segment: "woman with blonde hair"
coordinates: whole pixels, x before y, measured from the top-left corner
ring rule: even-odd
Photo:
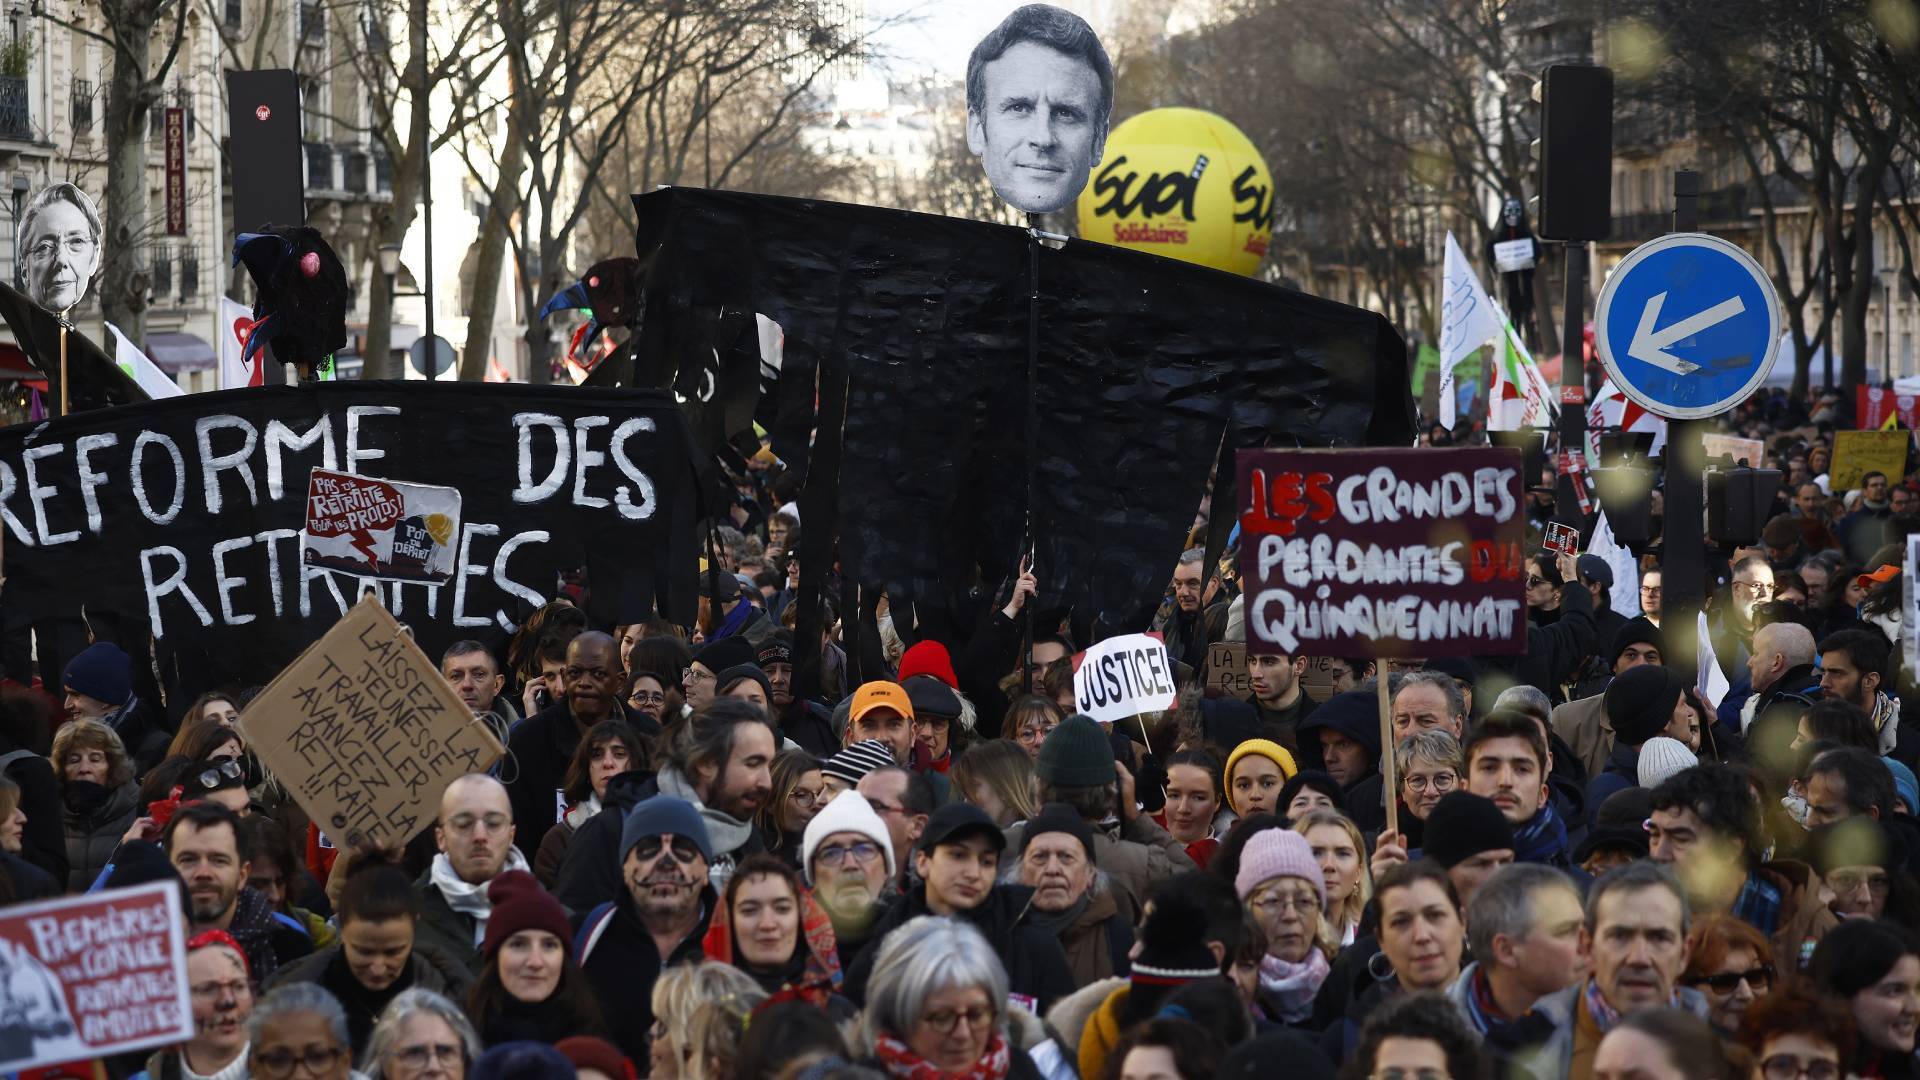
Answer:
[[[1362,913],[1372,898],[1373,890],[1366,856],[1367,848],[1358,826],[1346,815],[1334,810],[1315,810],[1293,822],[1292,830],[1306,839],[1314,859],[1324,874],[1327,919],[1335,934],[1334,945],[1342,947],[1353,942]]]
[[[1298,1026],[1310,1017],[1315,995],[1329,973],[1331,958],[1338,948],[1337,936],[1327,917],[1327,882],[1305,837],[1296,832],[1270,828],[1255,834],[1244,847],[1234,885],[1244,905],[1264,932],[1268,943],[1266,954],[1260,958],[1255,1004],[1272,1022]]]
[[[1014,823],[1027,820],[1038,812],[1035,795],[1033,758],[1017,743],[1003,738],[977,744],[965,750],[953,764],[952,787],[961,800],[981,807],[1003,831]]]
[[[21,858],[27,816],[21,808],[21,789],[14,780],[0,772],[0,870],[7,879],[6,896],[0,903],[14,903],[59,896],[63,891],[58,882],[44,870]]]
[[[705,1061],[700,1045],[694,1041],[693,1022],[701,1006],[711,1002],[732,1001],[743,1002],[742,1015],[766,997],[766,993],[750,976],[729,965],[712,961],[670,967],[655,983],[651,998],[655,1021],[649,1035],[652,1080],[703,1080],[698,1070]]]
[[[102,871],[139,811],[133,763],[118,733],[100,720],[82,719],[64,724],[55,735],[50,759],[61,786],[69,862],[68,892],[83,893]]]

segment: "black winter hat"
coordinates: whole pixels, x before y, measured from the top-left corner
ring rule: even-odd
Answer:
[[[1058,788],[1083,787],[1099,787],[1116,781],[1114,752],[1107,735],[1094,720],[1082,714],[1076,714],[1064,720],[1047,735],[1035,764],[1035,774],[1042,783]]]
[[[1669,669],[1659,665],[1638,665],[1613,678],[1605,690],[1604,707],[1618,744],[1635,747],[1660,734],[1670,724],[1684,687],[1681,678]]]
[[[1660,654],[1663,660],[1669,655],[1664,635],[1661,630],[1643,616],[1638,616],[1625,622],[1613,637],[1608,658],[1609,668],[1629,646],[1636,644],[1651,644]]]
[[[751,642],[741,635],[735,635],[706,643],[693,653],[692,660],[716,674],[735,666],[756,664],[756,652]]]
[[[716,672],[716,691],[722,690],[730,684],[742,678],[748,678],[757,681],[770,706],[773,692],[770,681],[766,673],[755,663],[744,663],[731,666]]]
[[[1381,752],[1379,706],[1376,692],[1370,689],[1345,692],[1332,696],[1299,724],[1297,730],[1303,737],[1307,731],[1330,727],[1364,746],[1377,762]]]
[[[1475,855],[1488,851],[1513,850],[1516,846],[1510,826],[1499,809],[1490,799],[1464,791],[1454,791],[1445,796],[1435,805],[1425,823],[1423,856],[1431,858],[1448,869]]]
[[[1091,863],[1097,862],[1094,845],[1094,836],[1091,826],[1065,803],[1048,803],[1041,808],[1039,813],[1026,821],[1022,832],[1020,853],[1023,858],[1027,847],[1039,835],[1051,832],[1066,833],[1081,841],[1087,860]]]

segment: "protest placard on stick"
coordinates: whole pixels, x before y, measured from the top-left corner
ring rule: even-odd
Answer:
[[[1905,476],[1906,453],[1912,437],[1910,432],[1902,430],[1887,431],[1839,431],[1834,433],[1834,447],[1829,474],[1830,490],[1837,495],[1860,487],[1865,473],[1878,471],[1885,474],[1890,485],[1899,483]]]
[[[475,718],[406,630],[370,595],[271,682],[244,710],[238,727],[264,763],[337,846],[405,844],[434,819],[442,792],[453,779],[488,768],[505,751],[484,723]]]
[[[0,1073],[71,1062],[87,1062],[117,1054],[181,1042],[193,1037],[194,1025],[186,974],[185,935],[178,881],[164,881],[13,906],[0,910],[0,990],[7,1006],[0,1014]]]
[[[1162,639],[1146,634],[1129,634],[1108,638],[1084,651],[1075,670],[1074,683],[1077,711],[1101,723],[1112,724],[1147,713],[1164,711],[1174,704],[1177,692],[1171,659]],[[1143,720],[1139,722],[1143,741],[1150,745]]]

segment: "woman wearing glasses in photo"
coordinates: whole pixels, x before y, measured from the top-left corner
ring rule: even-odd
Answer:
[[[1025,1052],[1012,1044],[1007,1033],[1008,978],[992,946],[968,923],[929,914],[906,921],[881,943],[868,986],[863,1035],[880,1070],[896,1080],[910,1080],[930,1076],[989,1078],[995,1080],[1038,1078],[1041,1073]]]
[[[432,990],[414,989],[401,994],[384,1010],[371,1036],[362,1065],[370,1080],[462,1080],[482,1049],[471,1024],[453,1002]]]
[[[1401,812],[1398,819],[1401,833],[1409,849],[1424,847],[1424,823],[1443,797],[1460,787],[1464,773],[1464,761],[1459,741],[1451,732],[1429,728],[1400,741],[1395,750]]]
[[[1771,991],[1774,983],[1771,949],[1765,937],[1744,921],[1727,914],[1711,914],[1693,924],[1688,940],[1689,960],[1680,983],[1701,991],[1710,1003],[1709,1020],[1717,1032],[1730,1039],[1740,1030],[1745,1014],[1755,1000]]]
[[[769,797],[755,814],[755,824],[769,851],[790,867],[798,867],[802,840],[807,825],[830,799],[824,780],[821,761],[805,750],[783,750],[774,757],[770,770],[771,784]]]
[[[1842,1080],[1844,1065],[1855,1057],[1857,1038],[1853,1018],[1837,1004],[1796,989],[1763,996],[1748,1010],[1738,1039],[1754,1060],[1754,1080]]]
[[[1244,905],[1267,936],[1268,948],[1260,963],[1255,1005],[1269,1022],[1298,1026],[1310,1019],[1315,995],[1328,975],[1337,937],[1325,916],[1327,892],[1325,877],[1305,836],[1288,830],[1270,829],[1255,834],[1242,850],[1235,885]]]
[[[601,811],[609,780],[618,774],[646,769],[649,757],[646,741],[625,720],[614,718],[596,723],[579,742],[564,776],[562,795],[567,806],[557,822],[543,836],[533,862],[533,872],[543,887],[554,888],[575,832]]]
[[[287,1080],[298,1075],[303,1080],[366,1080],[362,1073],[352,1070],[346,1015],[336,998],[315,983],[293,983],[280,986],[256,1005],[247,1022],[248,1047],[246,1076],[253,1080]]]

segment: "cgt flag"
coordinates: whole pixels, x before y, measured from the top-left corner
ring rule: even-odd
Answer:
[[[219,384],[221,389],[265,386],[263,359],[259,355],[250,364],[245,358],[245,345],[255,321],[251,309],[240,303],[223,296],[220,300],[220,332],[218,336]]]
[[[1483,346],[1501,338],[1505,321],[1482,285],[1451,232],[1446,239],[1442,287],[1443,306],[1440,360],[1439,420],[1449,431],[1454,427],[1457,414],[1454,393],[1454,366]]]

